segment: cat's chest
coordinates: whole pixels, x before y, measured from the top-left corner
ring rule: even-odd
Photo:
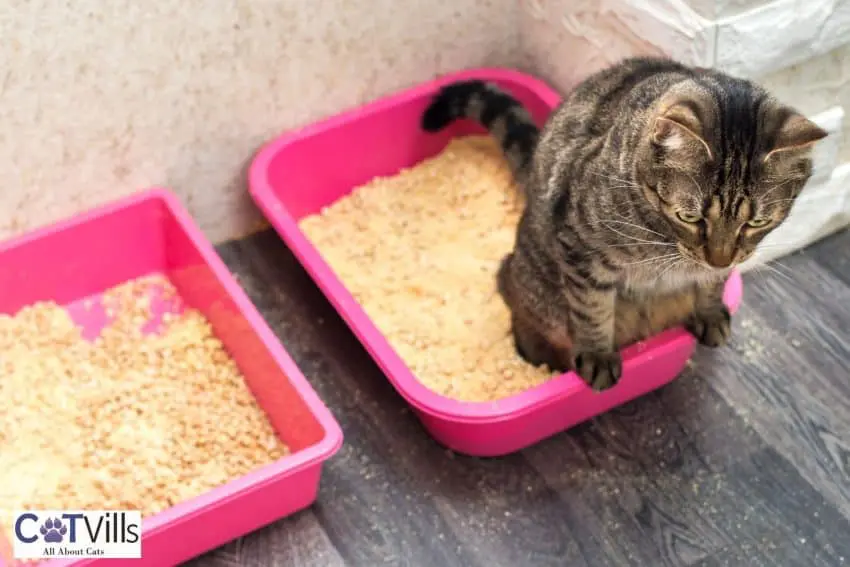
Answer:
[[[635,295],[648,295],[663,294],[683,289],[697,283],[699,279],[692,269],[688,269],[678,264],[669,263],[647,266],[635,266],[624,271],[620,286],[623,291]]]

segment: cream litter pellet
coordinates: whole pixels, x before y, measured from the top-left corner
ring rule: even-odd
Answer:
[[[116,318],[94,342],[86,341],[63,307],[47,302],[29,306],[12,316],[0,315],[0,515],[0,523],[9,538],[12,511],[24,509],[136,509],[148,516],[231,480],[288,453],[250,392],[238,368],[201,314],[191,309],[164,319],[162,332],[143,336],[139,326],[151,317],[150,298],[155,287],[170,295],[175,291],[166,279],[153,277],[124,284],[108,292],[103,304]]]
[[[452,141],[441,153],[391,177],[375,179],[315,215],[303,219],[299,225],[416,376],[427,387],[440,394],[463,401],[493,401],[522,392],[553,377],[547,368],[536,368],[523,361],[514,350],[508,310],[496,291],[495,275],[502,257],[511,250],[519,216],[511,172],[496,143],[490,137],[472,136]]]

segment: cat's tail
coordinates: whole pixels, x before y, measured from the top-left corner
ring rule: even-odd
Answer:
[[[430,132],[438,132],[456,120],[461,119],[470,119],[484,126],[500,145],[517,180],[522,180],[528,171],[540,131],[526,108],[515,98],[492,83],[476,80],[453,82],[445,86],[436,94],[423,114],[421,124],[424,130]]]

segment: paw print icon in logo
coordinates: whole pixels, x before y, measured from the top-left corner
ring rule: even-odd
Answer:
[[[54,543],[60,543],[63,541],[63,537],[67,532],[67,526],[63,524],[59,518],[52,519],[48,518],[41,527],[40,530],[45,542]]]

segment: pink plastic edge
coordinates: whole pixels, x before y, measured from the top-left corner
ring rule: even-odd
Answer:
[[[292,358],[285,350],[188,212],[172,192],[165,188],[155,187],[92,209],[69,218],[0,243],[0,252],[62,231],[148,200],[159,200],[163,203],[197,248],[200,255],[216,276],[261,340],[325,432],[321,441],[195,497],[181,502],[142,521],[145,538],[207,511],[211,508],[262,488],[266,484],[315,466],[319,466],[339,450],[343,442],[343,433],[338,423],[314,390]],[[67,566],[76,562],[65,560],[48,560],[38,564],[42,567]]]
[[[443,396],[426,388],[413,374],[302,231],[286,208],[275,195],[267,174],[270,162],[287,146],[319,133],[332,130],[395,106],[433,93],[446,83],[468,79],[499,80],[517,84],[534,92],[553,109],[560,100],[560,95],[541,80],[512,69],[492,68],[478,68],[444,75],[436,79],[328,118],[287,132],[263,146],[252,161],[249,173],[249,192],[269,222],[285,240],[293,253],[311,274],[313,278],[400,394],[418,410],[439,418],[458,423],[488,423],[517,418],[545,405],[555,404],[588,387],[574,372],[564,373],[538,386],[513,396],[492,402],[463,402]],[[695,339],[681,327],[667,331],[622,351],[624,368],[640,366],[665,351],[694,348]],[[724,301],[734,315],[742,299],[742,281],[739,271],[733,271],[725,284]]]

